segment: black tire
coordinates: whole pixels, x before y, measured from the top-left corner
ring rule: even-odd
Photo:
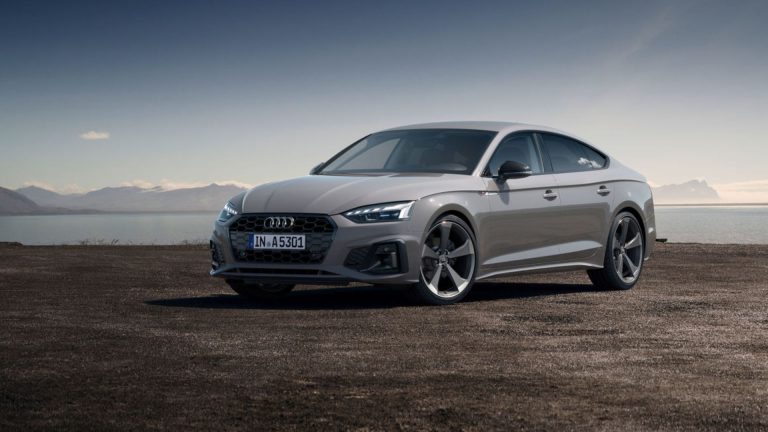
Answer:
[[[251,284],[238,280],[226,280],[226,283],[237,293],[242,297],[250,300],[267,299],[272,299],[285,297],[294,287],[294,285],[284,284]]]
[[[422,256],[420,263],[420,278],[414,289],[418,299],[427,304],[434,305],[447,305],[462,301],[470,291],[474,283],[477,266],[476,246],[477,242],[472,230],[461,218],[451,215],[447,215],[437,220],[428,228],[424,246],[432,249],[431,244],[438,248],[429,253],[435,256]],[[440,230],[444,223],[448,227],[448,240],[442,244],[442,230],[439,238],[434,237],[435,230]],[[450,253],[461,250],[470,250],[472,253],[451,258]],[[452,270],[463,282],[460,289],[448,268]],[[436,277],[438,283],[434,284],[427,280],[428,274],[431,281],[436,275],[437,269],[441,269],[441,275]],[[441,285],[455,288],[456,292],[452,293],[450,289],[444,291],[440,290]],[[435,239],[440,244],[434,245]],[[441,262],[440,255],[445,255]],[[435,287],[437,293],[433,290],[430,286]],[[469,240],[469,244],[462,243]],[[444,244],[445,248],[441,249]]]
[[[622,212],[614,219],[606,246],[604,260],[602,269],[587,270],[589,278],[596,287],[608,290],[628,290],[634,287],[639,279],[643,268],[645,248],[645,239],[642,226],[634,215],[629,212]],[[638,244],[631,243],[636,235]],[[624,238],[622,242],[622,234],[624,234]]]

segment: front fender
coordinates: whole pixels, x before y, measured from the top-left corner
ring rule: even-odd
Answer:
[[[476,191],[469,191],[465,192],[453,192],[438,194],[423,198],[419,202],[424,211],[427,216],[424,228],[424,236],[435,221],[444,214],[453,213],[460,217],[469,225],[476,237],[479,229],[475,215],[482,214],[489,211],[489,204],[487,200],[484,200],[480,192]]]

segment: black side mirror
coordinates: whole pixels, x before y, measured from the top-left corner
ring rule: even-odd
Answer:
[[[531,168],[526,164],[514,161],[506,161],[499,167],[497,179],[500,183],[509,179],[522,178],[527,177],[533,174]]]
[[[309,174],[311,175],[315,175],[319,173],[321,171],[325,164],[325,162],[323,162],[315,166],[310,170]]]

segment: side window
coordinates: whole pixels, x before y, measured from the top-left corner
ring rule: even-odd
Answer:
[[[543,145],[550,158],[554,172],[562,172],[587,171],[604,167],[606,162],[605,157],[588,147],[579,142],[559,135],[541,134],[543,139]]]
[[[492,156],[487,168],[486,173],[492,176],[497,175],[500,166],[507,161],[514,161],[526,164],[529,166],[534,174],[541,173],[542,169],[540,161],[533,138],[532,134],[515,134],[503,140],[499,145]]]
[[[594,150],[588,147],[584,146],[585,151],[587,156],[586,156],[592,168],[597,169],[605,167],[606,162],[606,158],[598,153]]]

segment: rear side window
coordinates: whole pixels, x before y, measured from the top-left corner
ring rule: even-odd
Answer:
[[[523,163],[529,166],[534,174],[542,173],[542,169],[540,161],[533,138],[532,134],[516,134],[505,139],[499,144],[490,161],[486,171],[486,175],[494,176],[498,174],[498,170],[503,163],[509,161],[513,161]]]
[[[577,141],[559,135],[545,134],[541,134],[543,139],[543,145],[546,152],[548,153],[554,172],[562,172],[585,171],[603,168],[606,163],[606,158],[589,147]]]
[[[587,156],[586,156],[589,162],[593,169],[597,169],[605,167],[606,162],[606,158],[591,148],[587,146],[582,146]]]

